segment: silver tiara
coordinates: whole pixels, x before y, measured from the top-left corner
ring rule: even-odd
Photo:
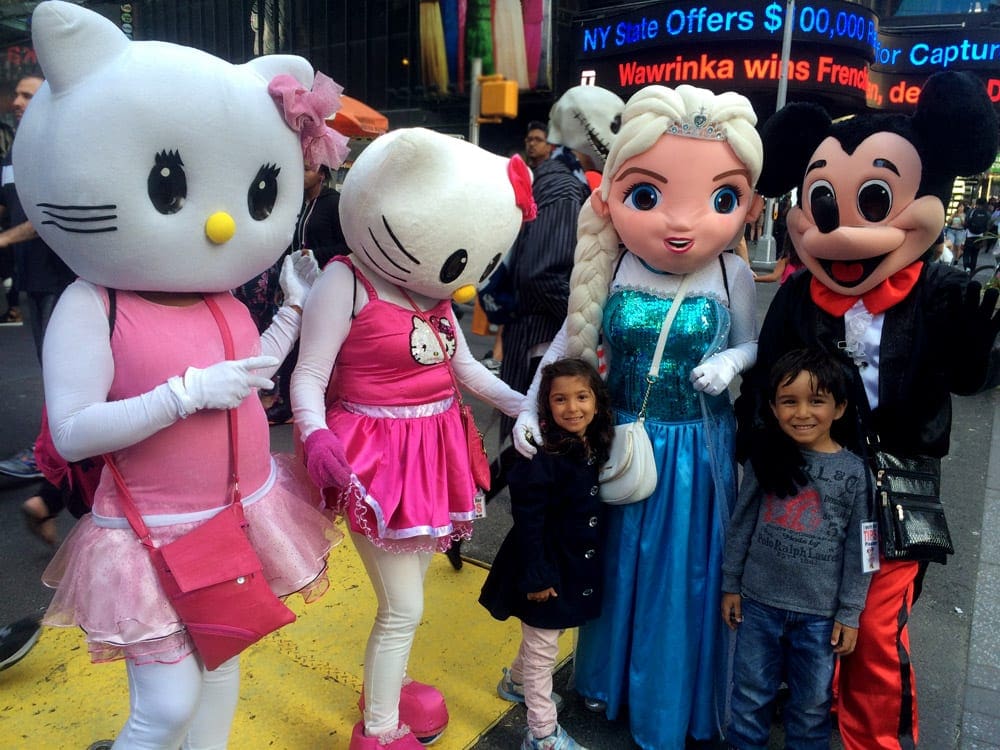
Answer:
[[[703,106],[696,115],[685,117],[678,121],[672,121],[665,133],[708,140],[726,140],[726,135],[718,122],[709,119]]]

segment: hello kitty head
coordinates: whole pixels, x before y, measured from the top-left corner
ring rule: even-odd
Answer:
[[[393,284],[436,300],[453,297],[458,301],[469,301],[477,285],[491,274],[515,240],[524,219],[534,216],[530,190],[530,172],[519,157],[502,158],[462,140],[421,128],[395,130],[374,140],[361,154],[348,173],[341,192],[340,215],[344,235],[356,261]]]
[[[78,276],[98,284],[135,291],[207,292],[231,289],[269,267],[290,243],[303,192],[303,158],[298,135],[289,128],[268,91],[269,80],[288,73],[309,88],[314,73],[306,59],[271,55],[237,66],[195,49],[158,42],[131,42],[108,20],[75,4],[50,0],[39,4],[32,17],[33,43],[47,80],[34,97],[19,126],[13,156],[17,187],[26,215],[41,236]]]

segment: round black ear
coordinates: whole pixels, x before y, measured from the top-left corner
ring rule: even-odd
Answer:
[[[920,135],[924,172],[950,177],[977,174],[986,170],[993,161],[998,151],[998,124],[995,110],[983,83],[972,74],[950,71],[930,75],[923,87],[912,120],[913,129]]]
[[[810,158],[818,146],[829,134],[831,119],[822,107],[808,103],[793,103],[782,108],[767,120],[760,129],[764,152],[763,169],[756,188],[765,197],[777,197],[800,185]]]

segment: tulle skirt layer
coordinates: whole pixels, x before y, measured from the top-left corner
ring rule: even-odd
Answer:
[[[80,519],[42,575],[44,584],[57,590],[42,622],[46,625],[64,627],[78,626],[85,631],[92,660],[98,662],[131,657],[139,663],[155,661],[173,663],[195,651],[189,637],[159,583],[149,555],[130,527],[110,528],[99,526],[89,514]],[[308,602],[318,599],[328,588],[326,561],[330,549],[343,539],[328,516],[316,508],[304,470],[292,456],[276,455],[276,483],[266,495],[245,508],[250,540],[262,563],[265,576],[275,594],[282,597],[298,592]],[[199,523],[184,523],[150,529],[155,546],[169,543],[195,528]]]

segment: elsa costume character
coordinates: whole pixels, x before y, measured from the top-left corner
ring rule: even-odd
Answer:
[[[683,749],[687,738],[706,741],[720,736],[725,702],[727,640],[718,613],[724,531],[735,496],[734,419],[728,388],[734,377],[754,363],[756,355],[755,291],[752,273],[745,263],[727,250],[739,239],[762,162],[762,149],[751,104],[744,96],[681,85],[675,89],[651,85],[630,97],[599,188],[581,211],[567,318],[541,363],[576,355],[597,363],[598,340],[603,339],[606,373],[618,424],[636,420],[646,389],[646,378],[661,326],[684,277],[687,287],[649,397],[645,425],[656,455],[658,479],[653,495],[640,503],[610,507],[602,616],[581,628],[575,660],[575,684],[588,706],[614,720],[627,705],[633,737],[642,748]],[[533,452],[532,438],[538,431],[535,413],[523,412],[514,428],[514,442],[525,455]],[[525,403],[533,405],[538,376]]]

